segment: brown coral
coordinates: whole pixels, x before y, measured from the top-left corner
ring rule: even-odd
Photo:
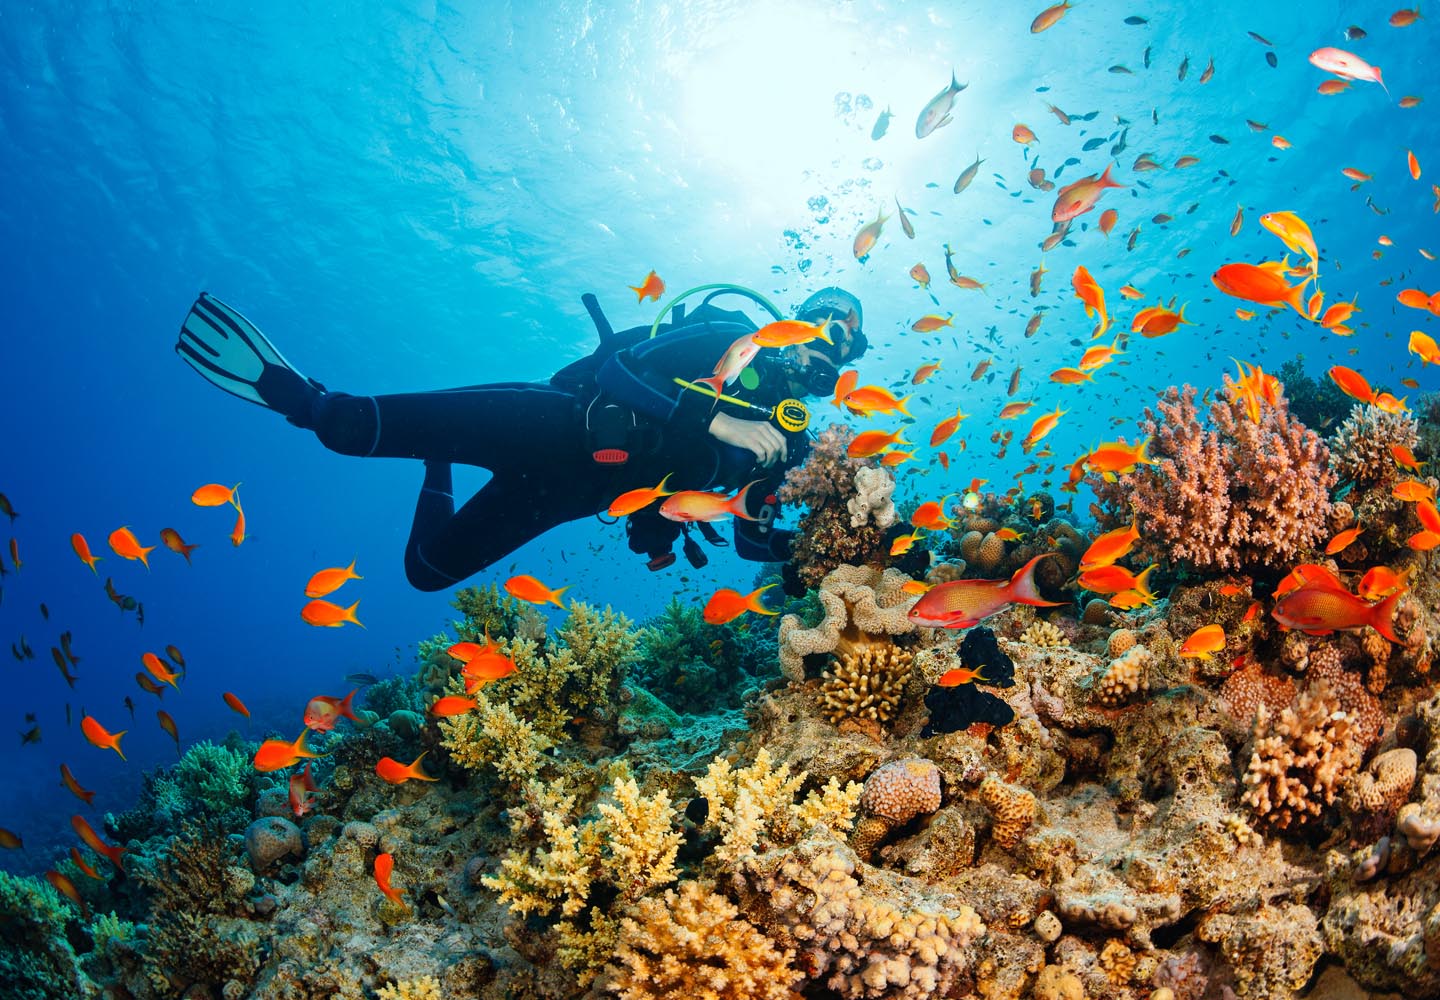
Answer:
[[[1153,661],[1153,656],[1145,646],[1133,645],[1108,664],[1095,679],[1094,686],[1096,701],[1106,708],[1117,708],[1124,704],[1145,686],[1145,673]]]
[[[1324,441],[1289,414],[1283,394],[1274,405],[1261,404],[1258,424],[1248,417],[1245,403],[1227,376],[1225,393],[1210,406],[1208,428],[1198,416],[1195,387],[1169,388],[1141,422],[1142,433],[1152,436],[1150,452],[1158,464],[1140,467],[1111,484],[1093,475],[1089,480],[1101,502],[1093,511],[1105,527],[1117,527],[1137,517],[1142,536],[1141,549],[1149,556],[1203,570],[1230,570],[1246,567],[1288,567],[1325,536],[1330,508],[1329,488],[1337,482]]]
[[[1388,484],[1397,478],[1398,467],[1391,452],[1392,445],[1414,450],[1418,442],[1418,420],[1405,413],[1389,413],[1373,405],[1357,404],[1329,441],[1333,467],[1342,478],[1366,485]]]
[[[915,627],[906,614],[916,598],[902,590],[911,579],[898,570],[890,569],[883,572],[869,567],[844,565],[832,570],[820,583],[818,594],[825,616],[816,627],[806,628],[798,616],[788,614],[782,618],[778,632],[780,665],[784,676],[795,681],[804,680],[804,657],[822,653],[844,654],[877,642],[888,644],[888,637],[915,632]]]
[[[815,587],[827,573],[844,564],[865,564],[883,559],[887,554],[884,528],[872,520],[859,526],[852,525],[854,515],[847,505],[861,494],[855,478],[859,470],[876,467],[875,459],[852,459],[846,452],[855,432],[844,425],[832,424],[818,435],[805,462],[789,471],[777,494],[782,503],[802,505],[807,509],[799,520],[791,552],[791,562],[800,580],[808,586]]]
[[[823,714],[835,725],[847,719],[865,719],[880,723],[890,722],[896,712],[912,669],[913,654],[889,643],[866,646],[838,655],[834,664],[823,676],[819,697]]]
[[[987,777],[982,783],[979,790],[980,800],[990,812],[994,820],[992,831],[997,844],[1009,850],[1019,844],[1034,821],[1036,812],[1036,801],[1034,795],[1024,788],[1006,784],[993,777]]]
[[[617,949],[608,987],[624,1000],[656,1000],[679,997],[695,1000],[788,1000],[797,996],[793,988],[804,976],[791,965],[795,953],[782,949],[739,915],[737,908],[707,884],[687,881],[677,891],[668,889],[661,898],[644,898],[621,920]]]
[[[1339,708],[1339,701],[1327,684],[1319,681],[1300,694],[1293,703],[1273,719],[1262,705],[1255,720],[1253,753],[1244,777],[1245,791],[1240,799],[1251,806],[1257,817],[1280,830],[1305,826],[1320,816],[1324,808],[1332,804],[1344,784],[1359,766],[1361,758],[1353,721]]]

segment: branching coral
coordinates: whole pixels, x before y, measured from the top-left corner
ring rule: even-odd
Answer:
[[[1123,705],[1145,686],[1145,674],[1154,660],[1153,656],[1145,646],[1131,645],[1122,653],[1110,661],[1093,679],[1096,702],[1107,708],[1117,708]]]
[[[476,695],[477,710],[439,721],[441,744],[450,751],[451,759],[468,770],[481,770],[492,765],[501,779],[513,786],[521,785],[537,776],[547,761],[545,754],[555,742],[516,714],[508,704],[492,702],[482,691]]]
[[[804,463],[788,472],[778,494],[783,503],[805,506],[806,512],[800,517],[792,549],[791,564],[803,585],[814,587],[830,571],[844,564],[862,565],[886,558],[885,527],[870,518],[858,525],[852,523],[853,518],[867,513],[848,505],[858,497],[857,472],[876,466],[875,459],[854,459],[846,453],[854,432],[843,425],[831,425],[818,435]]]
[[[1339,702],[1327,684],[1320,681],[1301,693],[1294,702],[1273,719],[1263,705],[1259,708],[1254,727],[1254,749],[1244,777],[1245,791],[1241,797],[1261,820],[1280,830],[1302,827],[1318,818],[1326,807],[1332,804],[1348,779],[1359,767],[1361,756],[1352,721],[1339,707]]]
[[[65,935],[65,925],[70,912],[69,906],[50,885],[33,878],[21,878],[0,870],[0,956],[0,979],[6,996],[21,1000],[43,1000],[80,995],[75,954]]]
[[[804,976],[791,966],[793,951],[779,948],[753,925],[738,915],[736,907],[706,884],[685,881],[678,892],[668,889],[663,897],[642,899],[620,923],[619,940],[608,986],[624,1000],[653,1000],[682,997],[692,1000],[789,1000],[798,996],[792,988]]]
[[[843,789],[834,777],[824,789],[810,792],[802,803],[794,801],[807,776],[804,772],[792,776],[786,764],[775,770],[768,750],[762,747],[752,765],[735,769],[724,759],[713,760],[706,774],[696,779],[696,790],[709,801],[710,821],[722,830],[722,839],[714,855],[727,864],[743,860],[775,844],[792,843],[818,822],[841,834],[849,831],[862,786],[851,781]]]
[[[1155,466],[1141,466],[1111,483],[1093,475],[1090,480],[1101,503],[1092,509],[1104,527],[1118,527],[1137,517],[1144,554],[1200,570],[1231,570],[1247,567],[1289,568],[1327,533],[1326,520],[1330,507],[1329,489],[1337,482],[1328,451],[1321,439],[1289,414],[1282,395],[1274,405],[1261,404],[1258,424],[1247,415],[1245,402],[1227,376],[1225,394],[1210,405],[1208,427],[1199,419],[1193,387],[1169,388],[1141,423],[1141,433],[1150,437]]]
[[[426,975],[415,979],[396,982],[393,986],[380,987],[377,994],[379,1000],[444,1000],[439,980],[433,976]]]
[[[253,796],[250,781],[253,772],[249,754],[240,749],[202,741],[191,745],[175,765],[156,777],[152,789],[157,817],[167,829],[185,819],[213,816],[226,826],[240,825],[248,816],[248,800]]]
[[[823,676],[819,698],[823,714],[836,725],[848,718],[865,719],[885,724],[895,715],[911,672],[913,655],[889,643],[882,645],[869,645],[837,656],[836,661]]]
[[[1373,405],[1357,404],[1331,438],[1329,444],[1334,468],[1341,478],[1366,485],[1390,483],[1397,478],[1399,468],[1391,451],[1392,447],[1399,446],[1412,450],[1417,446],[1419,427],[1417,420],[1405,413],[1389,413]]]

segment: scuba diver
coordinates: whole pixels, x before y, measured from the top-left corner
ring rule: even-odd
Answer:
[[[776,527],[779,482],[808,453],[808,411],[801,399],[832,393],[841,368],[867,350],[859,299],[836,286],[813,293],[796,311],[797,320],[827,323],[828,340],[759,351],[735,381],[718,392],[697,380],[710,376],[733,343],[760,328],[747,313],[711,304],[721,294],[741,295],[779,320],[778,309],[760,294],[734,285],[702,285],[670,300],[652,325],[614,332],[591,293],[582,297],[602,341],[596,351],[558,371],[547,383],[502,382],[414,393],[364,397],[331,391],[293,368],[252,322],[210,294],[201,292],[182,325],[176,351],[199,375],[233,395],[278,412],[338,453],[355,456],[421,459],[425,472],[404,557],[407,579],[422,592],[448,589],[561,523],[603,513],[622,492],[663,484],[666,490],[732,491],[746,486],[734,532],[736,554],[753,561],[785,561],[793,533]],[[708,559],[690,534],[691,524],[666,519],[655,502],[627,517],[628,548],[645,556],[652,571],[672,565],[677,538],[690,564],[702,567]],[[493,475],[457,512],[453,495],[452,465],[456,463],[486,468]],[[693,525],[713,545],[727,544],[708,522]],[[688,314],[683,299],[702,290],[710,293]]]

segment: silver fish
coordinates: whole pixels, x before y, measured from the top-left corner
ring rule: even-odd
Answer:
[[[954,193],[958,194],[967,188],[974,179],[978,171],[979,166],[984,162],[977,154],[977,159],[958,176],[953,189]]]
[[[1111,156],[1117,156],[1126,149],[1128,136],[1128,127],[1122,131],[1120,138],[1117,143],[1111,147]]]
[[[905,211],[898,201],[898,195],[895,200],[902,229],[906,237],[913,240],[915,237],[915,231]]]
[[[952,70],[952,81],[928,102],[918,117],[915,132],[917,138],[924,138],[940,127],[952,121],[949,113],[956,95],[965,89],[969,84],[958,84]]]

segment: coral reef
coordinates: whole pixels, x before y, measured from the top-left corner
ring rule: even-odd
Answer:
[[[59,997],[83,996],[76,955],[65,934],[65,926],[72,909],[52,887],[36,879],[16,877],[0,869],[0,927],[5,928],[0,943],[0,977],[6,996],[19,1000],[52,1000]]]
[[[830,668],[823,674],[819,697],[824,715],[836,725],[847,719],[864,719],[879,723],[887,723],[893,718],[910,677],[913,659],[911,652],[890,644],[865,646],[838,655]]]
[[[1328,441],[1334,469],[1342,479],[1366,485],[1382,485],[1392,483],[1398,478],[1399,468],[1391,451],[1392,446],[1413,449],[1418,445],[1418,422],[1407,413],[1390,413],[1372,405],[1357,404]]]
[[[1140,466],[1110,483],[1093,474],[1088,480],[1101,501],[1091,509],[1104,528],[1116,528],[1137,519],[1142,538],[1136,550],[1152,561],[1162,560],[1196,570],[1288,569],[1326,535],[1331,487],[1337,482],[1324,441],[1289,414],[1282,394],[1273,405],[1261,404],[1257,423],[1247,415],[1245,402],[1227,377],[1225,394],[1210,404],[1208,427],[1198,415],[1195,387],[1169,388],[1141,422],[1141,434],[1150,438],[1154,466]]]
[[[846,454],[855,433],[844,425],[832,424],[819,433],[804,463],[788,472],[777,496],[784,503],[804,506],[805,510],[798,522],[788,570],[803,587],[816,587],[828,573],[844,565],[880,565],[888,558],[887,525],[878,522],[895,515],[887,490],[893,491],[893,481],[874,459],[854,459]],[[861,471],[866,473],[863,487],[858,480]],[[876,505],[875,517],[870,516],[871,505]]]
[[[1264,823],[1281,830],[1315,821],[1334,800],[1360,764],[1361,751],[1351,718],[1340,708],[1339,700],[1326,683],[1318,681],[1297,696],[1296,701],[1272,719],[1264,705],[1259,708],[1254,727],[1254,749],[1244,776],[1245,792],[1241,798]]]
[[[906,614],[916,598],[902,589],[910,579],[896,569],[881,571],[869,567],[842,565],[826,574],[817,589],[824,617],[816,626],[808,627],[795,615],[785,615],[779,626],[779,658],[783,675],[792,680],[803,680],[806,670],[805,659],[831,653],[843,655],[872,644],[889,644],[891,636],[902,636],[915,632],[916,628]]]

